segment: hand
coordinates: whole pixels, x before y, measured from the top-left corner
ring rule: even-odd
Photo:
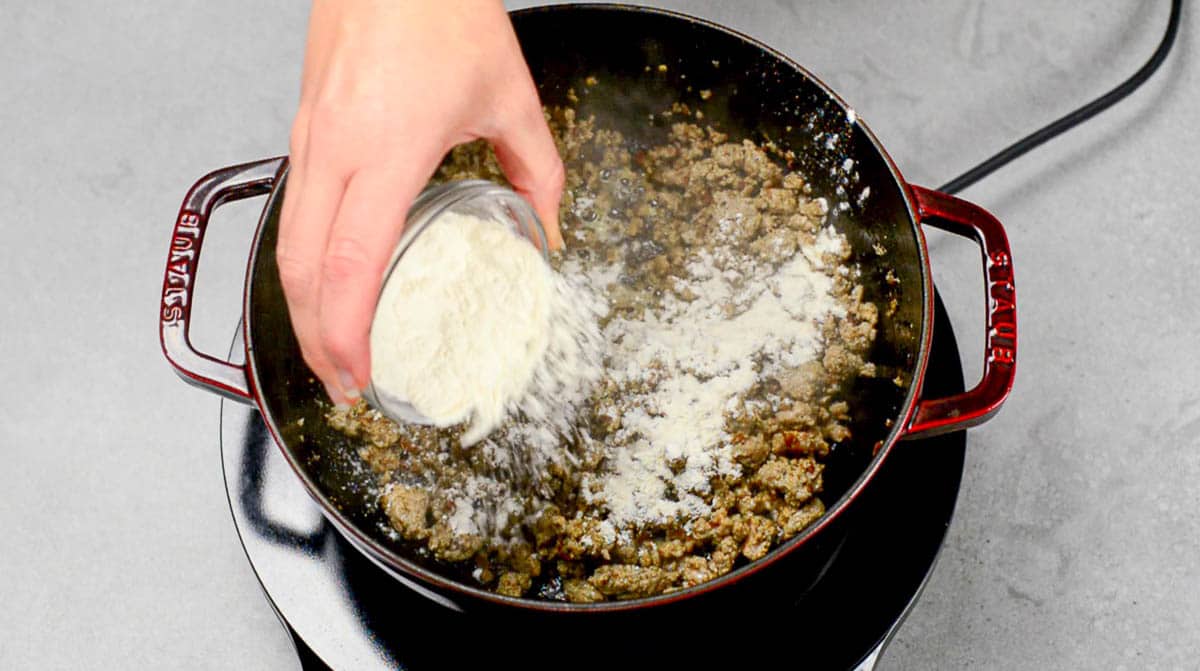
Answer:
[[[315,0],[311,14],[300,101],[291,136],[291,163],[276,250],[281,279],[293,326],[305,361],[325,386],[334,404],[353,405],[370,379],[369,333],[385,267],[404,226],[407,210],[451,147],[483,137],[493,145],[501,166],[514,188],[531,203],[546,229],[551,248],[562,244],[557,217],[563,182],[563,166],[545,122],[536,90],[501,0]]]

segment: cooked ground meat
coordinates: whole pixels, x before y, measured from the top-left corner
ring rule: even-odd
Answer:
[[[674,572],[666,571],[657,567],[620,564],[608,564],[596,569],[588,581],[595,590],[606,596],[625,599],[643,597],[658,594],[671,585],[675,578]]]
[[[576,466],[547,473],[527,492],[500,484],[467,500],[455,496],[470,478],[495,467],[496,457],[486,446],[461,447],[458,430],[397,425],[363,406],[327,413],[330,426],[363,442],[358,453],[380,485],[380,505],[396,534],[440,561],[464,566],[480,585],[507,596],[539,596],[583,603],[650,596],[700,584],[730,571],[740,562],[757,560],[822,516],[823,461],[835,444],[850,440],[850,407],[839,395],[855,377],[875,374],[865,358],[874,339],[878,308],[865,300],[843,253],[826,252],[821,260],[833,283],[833,293],[844,313],[821,324],[824,353],[815,360],[760,378],[750,391],[728,404],[725,419],[730,454],[740,473],[713,476],[704,497],[709,513],[631,529],[615,529],[591,494],[586,475],[605,472],[606,445],[620,436],[638,388],[606,379],[596,389],[578,430],[589,438],[570,445]],[[606,289],[611,319],[639,320],[667,299],[693,302],[701,298],[685,281],[688,263],[704,253],[721,260],[719,270],[736,277],[738,257],[776,266],[812,247],[826,221],[827,205],[811,193],[803,175],[789,171],[766,150],[750,141],[733,142],[720,132],[692,122],[687,109],[676,107],[667,140],[653,147],[635,146],[618,133],[563,108],[546,113],[568,173],[560,218],[567,247],[552,263],[619,266],[623,271]],[[481,178],[505,182],[487,146],[478,143],[454,149],[435,179]],[[503,521],[484,529],[469,506],[490,505],[488,518]],[[683,457],[667,466],[676,471],[687,464]],[[726,304],[722,309],[732,316],[740,307]]]
[[[605,600],[605,595],[599,590],[586,580],[575,578],[564,580],[564,593],[567,600],[576,603],[591,603],[600,602]]]
[[[525,592],[529,589],[532,583],[532,579],[530,574],[511,571],[501,574],[496,588],[496,592],[502,595],[516,597],[523,596]]]
[[[385,489],[381,497],[381,504],[392,526],[405,537],[422,540],[429,537],[429,494],[423,489],[396,484]]]

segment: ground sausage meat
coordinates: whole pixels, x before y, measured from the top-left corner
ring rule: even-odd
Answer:
[[[361,442],[358,454],[379,486],[379,504],[395,534],[433,559],[463,568],[481,586],[507,596],[548,598],[583,603],[651,596],[704,583],[765,555],[821,517],[824,461],[834,446],[850,439],[850,407],[840,394],[857,377],[875,374],[866,359],[875,335],[878,307],[866,301],[844,250],[822,253],[840,312],[820,324],[823,353],[815,359],[756,381],[752,389],[728,405],[724,420],[735,471],[713,476],[705,487],[703,515],[649,524],[632,532],[615,529],[588,491],[586,474],[603,472],[610,462],[604,449],[621,434],[633,408],[629,400],[638,390],[606,378],[596,389],[578,427],[590,448],[575,445],[576,467],[552,472],[539,490],[522,499],[497,490],[476,497],[506,523],[485,533],[470,523],[470,510],[446,492],[457,491],[486,464],[479,447],[464,448],[457,439],[461,430],[398,425],[359,404],[348,410],[329,410],[329,425]],[[778,265],[798,254],[809,254],[827,221],[828,205],[812,193],[806,179],[752,141],[733,141],[676,107],[660,144],[637,144],[570,109],[549,109],[546,114],[568,172],[560,219],[567,247],[552,260],[557,266],[622,268],[605,289],[612,319],[640,320],[664,300],[691,302],[701,298],[683,279],[688,263],[705,254]],[[435,179],[480,178],[505,181],[487,146],[478,143],[454,149]]]

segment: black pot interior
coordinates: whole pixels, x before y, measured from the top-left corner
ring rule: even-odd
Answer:
[[[518,12],[514,17],[516,30],[545,105],[567,105],[569,88],[579,96],[578,111],[597,116],[597,123],[650,143],[667,130],[647,119],[678,101],[703,111],[704,121],[738,139],[769,140],[797,155],[795,166],[830,204],[834,224],[850,240],[868,298],[881,306],[878,338],[871,357],[880,372],[876,379],[862,380],[849,394],[854,401],[853,439],[834,448],[826,470],[824,501],[832,509],[865,473],[878,443],[888,441],[902,413],[915,370],[926,317],[925,272],[919,241],[898,176],[862,124],[848,122],[846,111],[833,94],[781,56],[727,30],[676,15],[644,9],[608,6],[558,6]],[[402,545],[383,534],[386,524],[367,485],[370,480],[348,440],[325,426],[322,391],[303,362],[291,330],[274,255],[283,188],[279,186],[268,203],[253,260],[248,309],[250,352],[266,413],[309,481],[395,564],[392,554],[412,558]],[[434,564],[425,567],[452,579],[465,578]],[[595,76],[596,85],[583,85],[587,76]],[[840,211],[836,204],[845,201],[850,207]],[[713,92],[703,101],[700,90]],[[868,186],[869,197],[858,200]],[[803,533],[790,544],[806,540]]]

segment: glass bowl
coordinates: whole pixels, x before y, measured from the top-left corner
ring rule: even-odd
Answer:
[[[527,239],[541,252],[543,259],[548,260],[548,244],[543,226],[528,202],[509,188],[489,181],[473,179],[449,182],[429,187],[421,193],[410,208],[405,229],[385,269],[379,295],[381,299],[395,269],[419,236],[448,212],[467,214],[508,227],[515,234]],[[393,420],[413,424],[431,424],[432,422],[407,401],[377,386],[373,377],[362,392],[364,400],[372,407]]]

